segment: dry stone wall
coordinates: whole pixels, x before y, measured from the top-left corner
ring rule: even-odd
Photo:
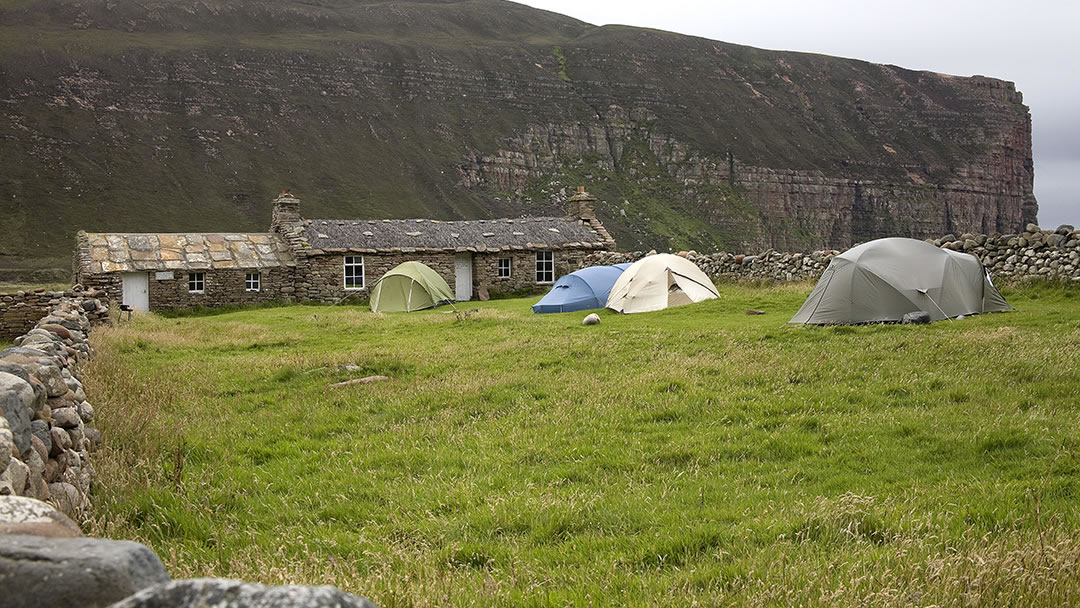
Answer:
[[[95,296],[105,292],[67,292],[47,300],[49,307],[29,332],[16,338],[15,346],[0,351],[0,604],[6,608],[29,608],[39,606],[80,606],[85,608],[170,606],[180,608],[227,604],[238,607],[284,608],[293,606],[377,608],[368,600],[325,586],[265,586],[223,579],[171,580],[161,560],[148,547],[134,542],[82,537],[80,528],[68,515],[80,517],[91,508],[87,495],[94,477],[88,453],[101,442],[100,432],[90,426],[95,413],[82,388],[80,370],[92,354],[87,337],[95,323],[108,319],[108,307]],[[24,308],[47,301],[45,292],[32,293]]]
[[[39,289],[30,291],[22,291],[6,294],[0,294],[0,342],[8,341],[29,331],[45,316],[65,298],[88,298],[93,299],[102,298],[106,295],[93,290],[85,291],[81,290],[51,291]],[[108,322],[109,308],[103,304],[99,309],[84,311],[88,319],[94,325]]]
[[[61,297],[30,331],[15,340],[15,345],[0,352],[0,495],[15,495],[50,501],[65,512],[76,516],[89,506],[87,496],[95,474],[87,456],[100,442],[100,433],[90,426],[94,418],[94,409],[87,399],[81,383],[81,367],[87,363],[91,355],[88,335],[95,320],[107,319],[108,309],[100,300],[85,292],[75,297]]]
[[[1080,281],[1080,232],[1068,225],[1059,226],[1056,230],[1044,230],[1030,223],[1021,234],[975,234],[951,235],[927,241],[937,246],[975,255],[996,280],[1016,281],[1046,279]],[[796,280],[816,280],[839,251],[824,250],[807,253],[783,253],[771,249],[757,254],[734,254],[725,252],[702,254],[692,251],[678,253],[692,260],[712,279],[789,281]],[[588,255],[585,265],[605,265],[635,261],[649,254],[643,252],[604,252]]]

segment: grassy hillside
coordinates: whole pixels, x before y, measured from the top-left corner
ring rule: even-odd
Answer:
[[[385,316],[350,307],[286,307],[182,318],[147,316],[92,336],[97,353],[86,382],[107,442],[98,455],[93,532],[144,541],[159,552],[174,577],[213,575],[269,582],[329,583],[366,595],[382,606],[747,605],[889,606],[904,605],[1060,606],[1080,603],[1080,525],[1076,354],[1080,338],[1075,288],[1039,287],[1004,291],[1017,311],[925,326],[785,327],[811,285],[758,288],[724,285],[722,299],[664,312],[627,316],[601,313],[601,326],[581,327],[581,314],[532,316],[528,299],[482,303],[469,315],[440,311]],[[384,382],[334,389],[329,383],[376,374],[391,377]]]
[[[987,78],[977,81],[817,55],[769,51],[638,28],[590,25],[556,14],[496,0],[426,1],[263,1],[0,0],[0,214],[0,279],[38,268],[68,268],[68,238],[77,231],[160,231],[265,230],[270,198],[285,187],[298,194],[308,217],[424,217],[455,219],[558,212],[549,197],[525,198],[562,173],[575,173],[592,189],[625,195],[636,212],[602,216],[629,249],[647,245],[716,249],[750,242],[821,243],[798,232],[816,222],[813,209],[788,223],[772,217],[738,191],[726,192],[720,205],[697,167],[726,166],[729,152],[742,164],[816,172],[839,179],[924,181],[927,200],[976,165],[1013,176],[1020,168],[992,168],[1004,158],[1022,155],[1029,128],[1027,110],[1010,86]],[[464,185],[475,159],[506,152],[537,154],[551,166],[502,187],[488,173],[479,185]],[[652,138],[680,145],[687,155],[647,159],[671,182],[657,185],[617,150]],[[568,134],[544,138],[537,149],[518,149],[513,142],[530,128]],[[770,231],[792,237],[766,239]]]

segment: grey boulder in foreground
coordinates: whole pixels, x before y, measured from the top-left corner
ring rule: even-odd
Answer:
[[[169,582],[145,589],[122,601],[115,604],[110,608],[335,608],[377,608],[372,602],[330,586],[298,586],[294,585],[270,586],[225,579],[187,579]]]
[[[160,559],[146,546],[134,542],[87,538],[52,538],[22,535],[0,536],[0,603],[6,608],[15,608],[47,606],[57,608],[68,607],[91,608],[105,607],[142,589],[170,579]]]

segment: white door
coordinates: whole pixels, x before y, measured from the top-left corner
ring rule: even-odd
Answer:
[[[459,253],[455,255],[455,293],[457,301],[467,301],[471,299],[472,295],[472,286],[473,282],[472,273],[472,253]]]
[[[148,286],[148,273],[124,273],[121,275],[122,279],[122,303],[131,306],[134,310],[145,311],[149,311]]]

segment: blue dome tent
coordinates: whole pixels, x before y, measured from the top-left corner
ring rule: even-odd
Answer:
[[[596,266],[584,268],[559,278],[548,293],[536,304],[532,306],[534,313],[560,313],[603,308],[613,285],[629,264],[624,263],[611,266]]]

